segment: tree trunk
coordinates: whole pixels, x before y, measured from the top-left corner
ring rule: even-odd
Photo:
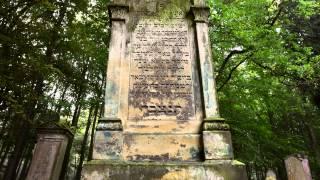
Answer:
[[[0,171],[1,171],[4,165],[4,163],[6,159],[8,156],[9,150],[10,152],[11,146],[10,145],[6,145],[6,148],[4,152],[1,157],[0,162]]]
[[[86,127],[85,132],[81,146],[80,156],[79,163],[77,169],[75,178],[76,180],[80,180],[81,176],[82,166],[84,160],[86,148],[89,132],[90,127],[91,123],[91,117],[93,109],[94,106],[92,104],[89,111],[89,114]]]
[[[319,167],[320,167],[320,152],[319,143],[315,132],[312,126],[308,123],[306,123],[307,129],[309,134],[311,145],[312,151],[314,151],[315,155],[316,162]]]
[[[27,143],[25,148],[24,149],[23,153],[21,157],[17,168],[16,171],[17,172],[16,179],[21,179],[22,174],[21,174],[25,164],[28,158],[28,156],[30,149],[30,148],[32,145],[31,143]]]
[[[0,140],[3,140],[3,136],[5,133],[5,132],[7,125],[8,121],[9,123],[11,112],[10,107],[9,109],[6,116],[3,120],[2,125],[0,132]]]
[[[72,120],[72,121],[71,125],[75,127],[77,127],[78,121],[80,115],[82,104],[82,102],[81,102],[84,97],[83,97],[85,92],[85,88],[83,84],[79,84],[79,89],[77,93],[76,103],[75,107],[76,106]],[[84,81],[85,81],[85,77],[87,70],[87,65],[85,65],[85,66],[81,73],[83,78],[81,79]]]
[[[77,102],[79,101],[77,101],[74,112],[72,117],[72,121],[70,122],[72,122],[72,126],[75,126],[76,128],[78,121],[78,117],[80,116],[78,116],[80,109],[79,111],[80,107],[80,103]]]
[[[67,90],[69,88],[70,84],[67,84],[63,90],[60,100],[60,101],[56,107],[55,110],[58,114],[60,114],[62,106],[61,102],[63,102],[64,101]]]
[[[32,157],[33,156],[27,156],[27,157],[23,165],[23,167],[21,171],[20,178],[18,179],[23,180],[26,178],[30,165]]]
[[[21,128],[21,132],[19,136],[16,137],[16,144],[14,148],[14,150],[9,160],[8,166],[5,173],[4,178],[5,179],[12,180],[16,178],[16,171],[23,153],[28,137],[28,132],[29,126],[27,126],[27,124],[26,120],[21,119],[22,121],[20,128]]]
[[[29,144],[25,151],[24,156],[23,154],[24,159],[21,164],[19,170],[19,176],[18,174],[17,179],[21,180],[25,179],[26,175],[27,175],[27,171],[31,161],[32,155],[33,144]]]
[[[71,125],[75,127],[77,127],[79,118],[80,116],[82,105],[80,102],[81,100],[82,102],[82,95],[79,100],[79,103],[78,101],[76,105],[76,106],[72,119],[72,123]]]
[[[88,160],[92,160],[93,147],[94,139],[95,128],[96,126],[97,117],[99,109],[99,103],[98,103],[95,108],[94,118],[92,127],[91,132],[90,142],[88,156]]]

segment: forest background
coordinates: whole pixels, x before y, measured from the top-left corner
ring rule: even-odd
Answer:
[[[307,156],[310,162],[312,173],[315,179],[320,179],[320,5],[320,1],[310,0],[207,0],[211,9],[210,22],[210,34],[214,65],[218,90],[221,115],[231,126],[236,159],[247,164],[247,170],[251,179],[263,179],[267,170],[272,168],[282,180],[286,177],[283,160],[289,155],[298,153]],[[76,134],[68,157],[70,158],[65,179],[79,179],[83,162],[90,158],[89,154],[92,149],[92,136],[97,121],[103,112],[104,91],[110,29],[107,6],[108,0],[14,0],[0,0],[0,179],[24,179],[29,167],[36,138],[36,128],[53,121],[71,129]]]

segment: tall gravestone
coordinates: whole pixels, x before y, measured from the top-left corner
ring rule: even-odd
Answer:
[[[117,0],[108,5],[111,22],[111,35],[107,76],[104,117],[99,121],[95,135],[93,159],[85,164],[82,174],[82,179],[216,179],[247,179],[244,164],[233,160],[233,152],[229,127],[219,115],[212,62],[211,49],[208,34],[208,23],[209,9],[202,0]]]
[[[300,155],[295,156],[293,155],[289,156],[285,159],[285,164],[287,172],[288,180],[312,180],[311,171],[310,171],[308,159]]]
[[[53,123],[37,129],[37,142],[32,159],[32,161],[27,175],[26,180],[57,180],[64,175],[63,172],[65,172],[63,168],[65,159],[65,154],[72,139],[73,135],[69,130],[58,125]]]

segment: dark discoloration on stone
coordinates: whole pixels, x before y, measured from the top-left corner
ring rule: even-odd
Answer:
[[[194,103],[194,98],[192,90],[192,76],[189,41],[188,36],[188,23],[179,19],[175,19],[173,23],[163,22],[151,18],[147,18],[140,22],[133,34],[133,46],[138,48],[133,50],[131,58],[132,66],[130,73],[129,110],[129,120],[159,120],[163,119],[182,120],[190,120],[195,116]],[[178,43],[169,39],[182,39],[181,46],[175,45]]]
[[[129,157],[129,160],[132,161],[159,161],[159,162],[164,161],[174,161],[176,160],[181,161],[181,159],[177,158],[174,159],[170,158],[169,157],[169,153],[164,153],[166,154],[156,155],[136,155]]]
[[[199,149],[192,148],[190,149],[190,153],[192,157],[193,158],[197,158],[201,156],[199,155],[200,153]]]

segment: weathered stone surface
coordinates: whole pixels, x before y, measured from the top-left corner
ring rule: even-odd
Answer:
[[[214,160],[229,159],[233,159],[233,152],[231,139],[231,135],[229,131],[203,131],[204,151],[206,160]]]
[[[201,153],[202,148],[200,142],[200,135],[196,134],[180,135],[149,134],[124,134],[124,156],[126,160],[135,161],[200,161]]]
[[[191,60],[188,30],[188,25],[186,21],[182,19],[175,19],[168,22],[157,21],[157,20],[145,18],[139,21],[133,33],[132,42],[133,49],[131,57],[129,104],[129,120],[170,120],[177,121],[194,119],[195,113],[192,78]]]
[[[49,128],[41,128],[38,132],[37,142],[28,174],[26,180],[58,180],[60,175],[64,159],[65,154],[69,140],[73,135],[69,131],[65,129]]]
[[[243,164],[233,161],[220,161],[213,163],[203,163],[199,162],[195,163],[165,163],[167,164],[151,162],[147,163],[117,162],[97,161],[93,161],[85,165],[82,176],[83,180],[129,180],[134,180],[138,179],[143,180],[148,180],[152,179],[157,180],[202,180],[206,179],[211,180],[246,180],[247,178],[245,168]]]
[[[204,6],[198,6],[191,9],[194,16],[197,44],[197,49],[199,57],[200,69],[202,88],[202,92],[204,104],[204,110],[205,118],[214,117],[219,117],[218,103],[217,100],[216,84],[214,75],[212,61],[211,63],[212,57],[210,39],[208,34],[209,30],[207,21],[209,13],[208,14],[209,9]],[[198,4],[202,4],[199,2],[198,0]]]
[[[111,119],[121,119],[120,104],[121,98],[123,93],[121,90],[121,84],[122,80],[121,78],[123,69],[122,62],[125,61],[126,43],[126,36],[127,30],[125,22],[127,15],[126,13],[129,7],[121,5],[123,6],[116,6],[110,7],[109,11],[112,18],[111,27],[111,35],[109,49],[108,68],[107,72],[105,102],[105,108],[104,117]]]
[[[201,123],[201,117],[202,112],[201,108],[196,109],[196,105],[201,104],[199,88],[194,87],[196,76],[195,56],[196,52],[192,45],[194,42],[194,32],[191,20],[186,18],[185,12],[175,14],[169,19],[163,19],[153,16],[139,16],[130,32],[131,34],[128,45],[130,47],[128,53],[130,56],[129,90],[128,113],[127,122],[125,122],[125,131],[132,132],[151,132],[155,133],[160,132],[167,133],[174,132],[194,133],[199,132]],[[154,9],[152,4],[149,9]]]
[[[121,131],[104,131],[98,130],[95,135],[95,139],[93,151],[93,159],[98,160],[103,160],[103,159],[107,160],[111,160],[122,159],[122,151],[123,139],[123,135]]]

